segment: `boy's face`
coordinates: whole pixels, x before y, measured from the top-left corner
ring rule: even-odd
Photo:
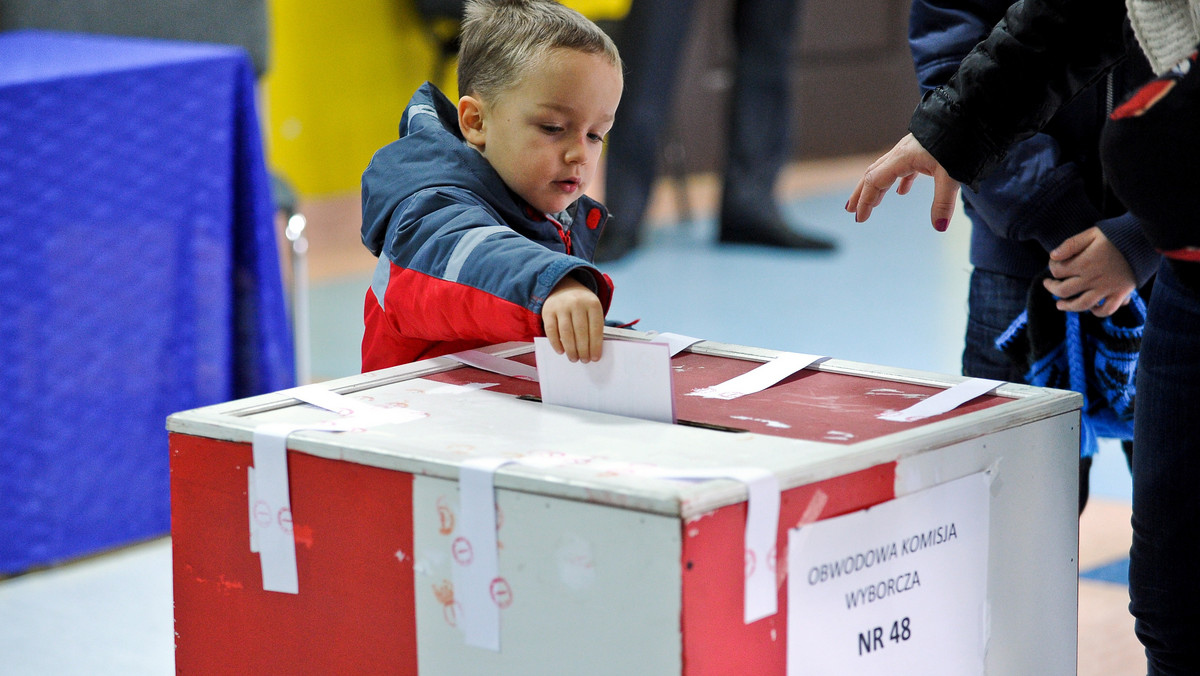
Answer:
[[[621,72],[601,54],[590,54],[568,49],[554,49],[537,65],[531,67],[517,85],[488,101],[465,97],[459,103],[460,126],[468,142],[480,151],[510,188],[536,209],[552,214],[563,210],[582,195],[592,182],[603,147],[603,139],[611,127],[623,87]]]

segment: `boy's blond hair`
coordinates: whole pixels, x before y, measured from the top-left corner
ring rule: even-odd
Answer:
[[[591,54],[603,54],[620,70],[622,65],[617,49],[611,39],[589,19],[553,0],[472,0],[466,5],[459,54],[458,77],[459,94],[491,99],[517,84],[528,68],[541,60],[551,49],[564,48]]]

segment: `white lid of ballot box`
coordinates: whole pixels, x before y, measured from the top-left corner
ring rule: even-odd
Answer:
[[[767,469],[775,475],[782,490],[828,479],[1079,409],[1082,401],[1078,393],[1004,383],[989,396],[999,400],[982,409],[957,411],[916,423],[893,423],[895,432],[832,440],[779,436],[766,429],[738,433],[683,424],[668,424],[549,405],[485,387],[455,385],[436,379],[457,369],[471,369],[445,356],[318,384],[320,388],[378,406],[427,414],[417,419],[342,432],[299,430],[288,438],[288,449],[315,456],[454,480],[464,460],[479,458],[541,458],[541,462],[507,464],[495,472],[496,487],[596,503],[687,519],[746,499],[746,484],[726,479],[686,482],[663,478],[662,470],[692,471],[736,467]],[[296,400],[286,390],[173,414],[166,423],[171,432],[250,444],[256,426],[270,423],[317,423],[338,417],[332,412]],[[961,377],[827,359],[807,369],[834,376],[872,379],[895,392],[905,387],[945,389],[967,380]],[[779,356],[778,351],[704,341],[689,347],[691,358],[734,360],[746,369]],[[532,343],[508,343],[483,349],[498,356],[529,359]],[[826,403],[776,401],[770,405],[794,407],[791,415],[818,416]],[[651,341],[652,334],[608,328],[609,337]],[[467,380],[496,384],[507,377],[480,371]],[[879,428],[880,422],[872,411],[862,411],[863,423]]]

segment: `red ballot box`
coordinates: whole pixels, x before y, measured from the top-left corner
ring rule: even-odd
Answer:
[[[907,423],[879,418],[959,384],[964,378],[825,359],[762,391],[727,401],[686,395],[750,371],[780,354],[772,350],[701,342],[671,359],[678,423],[673,425],[542,404],[537,384],[439,358],[319,384],[318,389],[383,417],[345,417],[338,429],[300,429],[285,438],[289,513],[255,513],[254,431],[324,425],[339,413],[301,402],[289,390],[175,414],[169,419],[177,672],[181,673],[612,674],[815,674],[844,658],[873,674],[954,644],[977,656],[978,674],[1070,673],[1076,659],[1078,394],[1009,383],[942,414]],[[866,517],[923,496],[918,512],[901,510],[872,548],[855,545],[861,526],[845,527],[845,557],[788,550],[789,536],[817,526],[839,547],[841,517]],[[251,534],[268,522],[288,529],[299,593],[264,591],[265,540]],[[818,585],[843,584],[847,608],[789,607],[789,585]],[[979,508],[949,503],[934,489],[964,477],[983,476]],[[932,639],[937,616],[965,612],[984,631]],[[494,486],[493,538],[479,538],[477,504],[492,505],[467,474]],[[916,564],[918,557],[953,556],[956,547],[978,557],[947,581],[933,573],[953,560]],[[820,649],[788,654],[789,625],[812,627],[815,618]],[[499,566],[479,594],[461,578],[487,555]],[[493,354],[532,364],[531,344],[488,347]],[[748,543],[767,523],[769,553]],[[778,517],[763,521],[771,489],[776,486]],[[648,334],[610,329],[610,336],[652,341]],[[748,623],[748,607],[767,602],[771,609]],[[895,628],[871,618],[880,611],[895,614]],[[472,642],[479,631],[497,641],[492,649]],[[821,561],[790,573],[804,555]],[[903,574],[887,572],[894,562],[906,565]],[[980,602],[960,607],[975,592]]]

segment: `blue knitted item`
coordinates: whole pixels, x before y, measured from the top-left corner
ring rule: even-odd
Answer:
[[[1141,297],[1134,291],[1128,303],[1108,318],[1100,318],[1088,313],[1060,312],[1055,306],[1056,299],[1042,285],[1047,273],[1033,280],[1026,308],[995,341],[995,345],[1018,364],[1027,368],[1024,380],[1031,385],[1073,390],[1084,395],[1080,451],[1082,457],[1095,455],[1099,438],[1132,439],[1136,367],[1146,315],[1146,307]]]

